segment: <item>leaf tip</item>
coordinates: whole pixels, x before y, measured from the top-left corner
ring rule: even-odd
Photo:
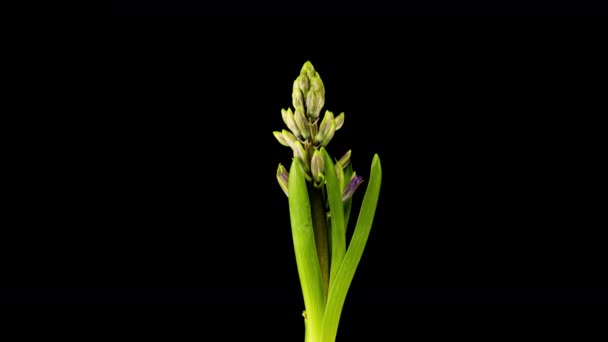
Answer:
[[[373,158],[372,162],[372,166],[378,165],[376,166],[380,167],[381,166],[380,159],[379,155],[376,153]]]

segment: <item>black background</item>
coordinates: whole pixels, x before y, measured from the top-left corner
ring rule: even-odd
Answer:
[[[14,302],[91,303],[177,303],[198,305],[210,329],[227,320],[251,323],[253,336],[270,319],[293,330],[290,338],[300,337],[302,302],[291,238],[287,201],[275,180],[277,163],[289,164],[291,152],[276,142],[271,131],[284,129],[279,110],[291,106],[291,86],[303,63],[310,59],[326,83],[326,109],[346,113],[345,124],[328,148],[336,158],[352,147],[354,169],[367,179],[374,152],[381,155],[383,183],[374,226],[346,302],[341,333],[345,340],[360,334],[364,322],[387,338],[399,332],[401,321],[420,322],[427,320],[412,309],[417,305],[453,304],[459,307],[476,304],[606,303],[605,284],[600,281],[606,255],[600,235],[606,226],[597,217],[601,209],[599,134],[600,88],[594,85],[602,71],[594,45],[549,39],[546,32],[515,38],[503,33],[474,36],[442,33],[423,35],[410,26],[372,33],[344,26],[280,37],[275,30],[230,30],[232,23],[210,27],[181,27],[175,30],[140,28],[127,31],[101,49],[76,44],[69,50],[52,46],[56,60],[29,64],[31,73],[24,85],[31,114],[20,116],[15,185],[20,189],[11,201],[14,239],[8,239],[6,263],[16,284],[3,288],[4,298]],[[361,200],[366,183],[354,198]]]
[[[172,1],[162,0],[127,0],[119,1],[112,1],[112,11],[113,15],[163,16],[170,15],[189,16],[234,15],[246,16],[251,15],[282,15],[289,16],[298,15],[304,18],[313,15],[321,15],[325,16],[334,15],[342,16],[349,15],[374,15],[393,16],[397,15],[426,16],[432,15],[447,16],[458,15],[475,16],[479,15],[490,16],[521,15],[543,16],[602,15],[606,14],[605,8],[598,3],[583,1],[512,1],[447,1],[439,0],[417,1],[402,1],[398,2],[381,0],[372,2],[356,1],[345,2],[341,1],[309,1],[305,3],[290,1],[275,2],[269,1],[225,1],[217,2],[186,0],[176,0]]]

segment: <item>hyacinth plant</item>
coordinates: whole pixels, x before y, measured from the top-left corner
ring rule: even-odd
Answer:
[[[320,114],[325,102],[325,89],[319,74],[310,62],[306,62],[293,85],[292,102],[294,108],[282,109],[282,118],[288,129],[273,132],[279,143],[292,149],[293,155],[289,171],[280,163],[276,175],[280,186],[288,198],[292,233],[297,266],[304,302],[304,312],[305,342],[335,342],[340,318],[345,299],[368,238],[376,209],[381,183],[381,167],[378,155],[374,155],[371,167],[370,177],[353,233],[348,244],[346,235],[354,193],[364,180],[352,168],[350,149],[340,159],[333,159],[325,148],[344,123],[344,112],[336,116],[330,111],[326,110],[321,120]]]

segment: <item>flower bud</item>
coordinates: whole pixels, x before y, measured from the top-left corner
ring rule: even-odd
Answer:
[[[342,168],[347,168],[345,167],[349,165],[352,150],[349,150],[342,156],[338,162]]]
[[[290,131],[286,130],[282,130],[282,132],[283,138],[290,148],[297,139]]]
[[[334,121],[335,120],[334,117],[333,112],[326,110],[325,114],[322,121],[319,127],[319,132],[326,131],[329,127],[330,122]]]
[[[317,99],[318,95],[315,91],[311,89],[307,94],[306,97],[306,112],[307,116],[313,118],[314,121],[314,114],[316,111]]]
[[[285,130],[283,130],[283,132],[274,131],[273,133],[275,137],[281,145],[290,147],[290,145],[285,138],[283,134],[284,131],[285,133]]]
[[[323,157],[320,151],[315,149],[311,161],[311,170],[313,179],[315,183],[320,184],[324,177],[323,173],[324,171],[324,162]]]
[[[314,90],[319,93],[322,98],[326,97],[325,96],[325,90],[324,85],[320,76],[317,72],[315,72],[315,76],[310,79],[310,89]]]
[[[300,72],[300,75],[302,75],[308,78],[309,82],[315,77],[316,72],[312,64],[308,61],[306,62],[305,62]]]
[[[335,166],[336,174],[339,186],[340,186],[340,191],[343,191],[344,187],[344,173],[343,169],[339,163],[338,162]]]
[[[296,109],[295,116],[294,114],[295,120],[296,126],[297,126],[301,135],[304,139],[307,139],[310,135],[310,131],[309,124],[302,111]]]
[[[322,146],[327,146],[332,139],[335,133],[335,122],[333,119],[330,124],[330,126],[326,134],[324,134],[323,139],[321,143]]]
[[[307,155],[306,151],[300,142],[301,141],[296,141],[292,146],[293,151],[294,153],[294,157],[298,158],[301,162],[305,170],[305,171],[309,171],[309,169]]]
[[[307,116],[313,119],[313,121],[317,119],[324,104],[324,98],[320,92],[312,89],[308,93],[306,99],[306,104]]]
[[[315,70],[311,62],[310,61],[306,61],[303,65],[302,70],[301,68],[300,74],[304,74],[305,75],[310,72],[312,72],[314,76]]]
[[[320,144],[325,140],[325,138],[329,133],[332,123],[335,127],[333,112],[327,110],[319,127],[319,130],[316,137],[315,138],[315,143]],[[332,135],[333,137],[333,132]]]
[[[299,110],[303,112],[304,112],[304,95],[300,89],[298,88],[297,84],[294,83],[294,85],[292,95],[292,103],[295,110]]]
[[[344,202],[351,198],[353,198],[352,197],[354,193],[363,181],[363,178],[359,176],[358,177],[354,171],[351,179],[343,191],[342,200]]]
[[[343,126],[344,122],[344,111],[337,116],[335,117],[336,127],[336,131],[340,129]]]
[[[298,76],[295,82],[296,83],[298,88],[300,89],[303,94],[306,94],[309,90],[309,80],[307,76],[305,75],[302,75]]]
[[[287,126],[293,133],[296,136],[300,137],[302,136],[296,124],[294,116],[290,108],[286,109],[288,110],[282,109],[281,112],[283,120]]]
[[[278,183],[287,196],[288,196],[288,172],[282,164],[279,164],[276,175]]]

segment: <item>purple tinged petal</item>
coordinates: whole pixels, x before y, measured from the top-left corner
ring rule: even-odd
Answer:
[[[343,193],[342,200],[343,202],[346,201],[352,197],[354,193],[361,184],[363,182],[363,178],[359,176],[354,176],[351,180],[347,185]]]
[[[286,171],[282,171],[279,176],[280,177],[282,181],[287,182],[288,182],[289,175],[288,174]]]

